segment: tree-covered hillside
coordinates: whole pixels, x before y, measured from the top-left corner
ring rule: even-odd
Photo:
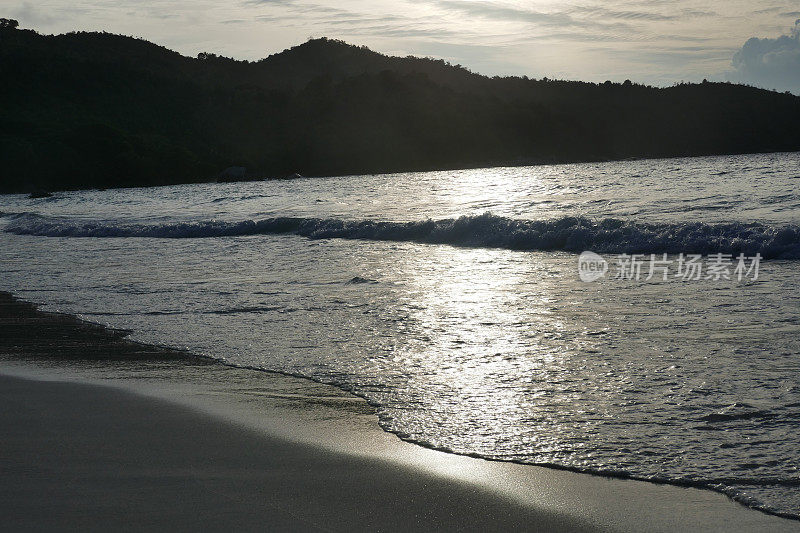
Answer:
[[[338,41],[317,39],[256,62],[237,61],[208,53],[192,59],[142,40],[103,33],[79,33],[45,36],[9,25],[0,28],[0,191],[148,185],[209,180],[229,165],[247,167],[250,177],[365,173],[510,164],[790,150],[800,150],[800,98],[739,85],[707,83],[658,89],[634,84],[591,83],[485,77],[435,59],[389,57]]]

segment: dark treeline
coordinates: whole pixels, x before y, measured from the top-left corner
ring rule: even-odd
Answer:
[[[273,177],[291,174],[326,175],[548,162],[800,150],[800,97],[725,83],[684,84],[668,88],[654,88],[635,84],[593,83],[485,77],[439,60],[389,57],[338,41],[317,39],[256,62],[237,61],[207,53],[191,59],[143,40],[103,33],[74,33],[48,37],[7,24],[0,28],[0,191],[168,184],[212,179],[228,166],[247,167],[250,177]]]

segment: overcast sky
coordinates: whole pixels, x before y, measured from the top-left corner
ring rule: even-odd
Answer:
[[[650,84],[669,85],[679,80],[728,79],[800,93],[800,39],[794,22],[800,18],[800,0],[538,0],[534,1],[496,0],[342,0],[334,2],[325,0],[44,0],[30,1],[2,0],[0,15],[18,19],[22,27],[35,29],[41,33],[60,33],[73,30],[100,30],[142,37],[190,56],[207,50],[240,59],[258,59],[305,41],[309,37],[326,36],[369,47],[382,53],[439,57],[485,74],[511,74],[596,81],[629,79]]]

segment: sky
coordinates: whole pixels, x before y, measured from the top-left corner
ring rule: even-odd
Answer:
[[[193,57],[202,50],[240,59],[258,59],[299,44],[311,37],[335,38],[393,55],[413,55],[440,58],[486,75],[522,75],[587,81],[626,80],[661,86],[683,81],[729,80],[800,94],[800,0],[538,0],[534,1],[502,0],[336,0],[71,0],[0,0],[0,16],[20,20],[20,26],[48,34],[80,30],[99,30],[141,37]]]

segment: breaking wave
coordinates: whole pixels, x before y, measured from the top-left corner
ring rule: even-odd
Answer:
[[[578,252],[589,249],[601,253],[724,253],[754,255],[759,252],[764,258],[783,259],[800,259],[800,225],[773,226],[760,223],[656,223],[607,218],[596,220],[580,217],[566,217],[548,220],[519,220],[487,214],[448,219],[401,222],[320,218],[281,217],[233,222],[211,220],[207,221],[157,224],[137,224],[50,217],[29,213],[7,215],[10,220],[5,228],[6,232],[21,235],[64,237],[206,238],[268,234],[291,234],[314,239],[332,238],[411,242],[472,247],[485,247],[505,249]]]

